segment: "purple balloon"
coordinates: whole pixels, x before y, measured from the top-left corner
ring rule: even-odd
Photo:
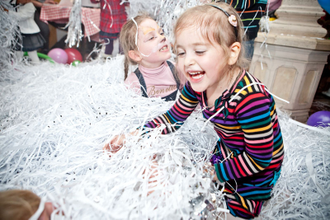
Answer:
[[[317,126],[328,127],[330,124],[330,111],[319,111],[314,113],[308,118],[307,123],[307,124],[311,126],[314,126],[319,127]]]
[[[53,49],[48,52],[48,56],[54,60],[55,62],[63,64],[67,63],[68,57],[67,53],[63,49],[59,48],[55,48]]]

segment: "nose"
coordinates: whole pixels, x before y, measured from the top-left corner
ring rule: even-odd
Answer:
[[[161,39],[161,43],[162,43],[166,41],[166,37],[162,35],[160,35]]]
[[[186,53],[184,59],[184,65],[187,67],[194,65],[196,62],[195,63],[195,59],[190,53]]]

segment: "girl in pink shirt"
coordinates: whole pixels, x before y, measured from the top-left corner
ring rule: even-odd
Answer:
[[[176,99],[178,91],[182,89],[184,81],[182,77],[178,76],[173,63],[169,61],[167,61],[171,56],[170,44],[164,35],[163,31],[153,19],[146,15],[139,15],[126,22],[122,28],[120,35],[120,40],[125,56],[125,83],[128,87],[133,89],[138,94],[140,94],[144,97],[160,97],[168,101]],[[127,77],[129,64],[138,65],[138,68]]]

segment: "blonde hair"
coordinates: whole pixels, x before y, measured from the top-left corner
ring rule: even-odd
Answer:
[[[230,50],[230,46],[235,42],[239,42],[241,45],[241,50],[236,63],[228,69],[234,69],[234,67],[245,68],[247,64],[247,61],[244,57],[244,50],[242,45],[244,34],[242,21],[236,11],[233,7],[225,3],[221,2],[222,3],[212,3],[212,5],[218,6],[226,11],[230,15],[234,15],[237,20],[237,27],[232,26],[229,22],[226,14],[222,11],[208,4],[196,6],[185,11],[178,19],[174,28],[174,35],[176,39],[178,34],[187,28],[194,27],[200,31],[202,37],[207,40],[212,44],[217,43],[221,46],[225,53],[226,59],[229,60]],[[174,45],[176,46],[176,40]]]
[[[4,191],[0,192],[0,220],[28,220],[38,209],[41,199],[37,195],[30,191],[26,190],[7,190],[9,191]]]
[[[119,39],[120,39],[121,46],[125,55],[124,68],[125,73],[124,80],[127,78],[128,74],[129,64],[136,65],[137,63],[133,60],[130,58],[128,54],[130,50],[137,50],[137,46],[135,40],[137,29],[136,25],[132,19],[130,19],[123,25],[121,30]],[[154,19],[150,17],[150,16],[146,14],[142,14],[135,17],[134,18],[138,26],[145,20],[148,19]]]

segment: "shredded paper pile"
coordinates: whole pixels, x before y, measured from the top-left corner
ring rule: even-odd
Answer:
[[[123,55],[104,62],[94,61],[83,63],[76,67],[62,64],[53,64],[43,60],[39,66],[33,66],[26,62],[17,62],[9,47],[15,39],[15,29],[3,23],[11,20],[5,12],[1,11],[1,27],[0,36],[2,48],[0,78],[0,190],[17,189],[27,189],[52,202],[57,209],[62,211],[64,219],[225,219],[227,213],[222,192],[214,189],[211,175],[205,172],[205,165],[208,161],[217,138],[216,134],[210,126],[201,132],[204,122],[200,110],[196,110],[176,133],[168,135],[161,135],[159,130],[155,130],[142,138],[127,136],[125,145],[117,154],[111,155],[102,151],[104,144],[117,134],[126,134],[144,125],[145,122],[167,111],[173,103],[156,98],[147,99],[136,95],[123,85]],[[330,219],[330,128],[310,128],[290,119],[288,115],[280,111],[279,120],[284,137],[285,157],[281,175],[273,191],[273,197],[264,206],[259,219]],[[152,1],[131,1],[133,5]],[[168,3],[167,8],[177,7]],[[170,1],[159,1],[166,4]]]

